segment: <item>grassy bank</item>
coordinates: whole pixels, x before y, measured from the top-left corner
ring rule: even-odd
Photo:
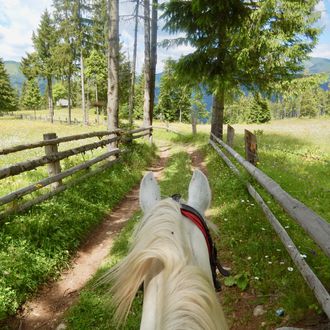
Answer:
[[[144,144],[133,144],[123,157],[123,161],[116,164],[111,168],[67,190],[63,193],[45,202],[30,209],[27,213],[10,217],[0,225],[0,318],[13,313],[27,297],[35,291],[40,284],[50,278],[55,278],[61,269],[67,265],[71,256],[89,231],[102,220],[103,216],[113,208],[141,178],[141,173],[150,162],[153,157],[154,149]]]

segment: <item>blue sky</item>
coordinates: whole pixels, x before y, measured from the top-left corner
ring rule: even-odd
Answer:
[[[31,41],[32,31],[36,29],[39,23],[42,12],[47,8],[51,10],[51,6],[52,0],[0,0],[0,56],[5,60],[11,60],[20,61],[22,56],[27,52],[32,52],[32,43]],[[319,42],[311,56],[330,58],[330,0],[321,0],[316,8],[322,13],[320,24],[324,26],[324,30],[320,37]],[[192,48],[188,46],[181,46],[167,50],[160,48],[158,50],[158,57],[157,72],[162,72],[164,60],[168,57],[177,58],[192,51]],[[128,22],[122,20],[120,28],[121,38],[124,44],[124,49],[131,57],[133,48],[133,21]],[[140,30],[138,38],[138,58],[137,67],[139,71],[143,64],[143,35],[142,24],[140,24]],[[120,9],[120,14],[123,15],[131,13],[132,9],[127,1],[120,0],[123,4]],[[159,31],[159,42],[168,36],[164,32]]]

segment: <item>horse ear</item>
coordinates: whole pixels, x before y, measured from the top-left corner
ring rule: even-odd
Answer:
[[[145,213],[149,211],[157,202],[161,200],[160,193],[160,189],[158,184],[152,172],[147,172],[144,176],[141,182],[140,187],[139,197],[140,201],[140,206],[143,212]]]
[[[195,170],[189,185],[189,192],[188,205],[194,208],[198,211],[203,215],[210,204],[211,200],[211,191],[207,177],[199,170]]]

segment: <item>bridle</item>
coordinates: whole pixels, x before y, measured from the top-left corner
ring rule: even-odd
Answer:
[[[231,274],[227,270],[223,268],[218,260],[216,247],[213,241],[206,223],[203,217],[197,210],[190,206],[185,204],[181,203],[181,194],[175,194],[171,196],[172,199],[180,204],[180,208],[181,214],[193,222],[199,229],[202,233],[205,239],[208,248],[210,265],[211,267],[213,281],[216,291],[221,291],[221,286],[220,282],[217,278],[216,270],[218,269],[220,273],[224,276],[228,276]]]

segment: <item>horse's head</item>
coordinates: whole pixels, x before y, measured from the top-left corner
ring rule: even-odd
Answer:
[[[206,176],[199,170],[195,170],[189,185],[188,194],[188,200],[187,204],[197,210],[200,214],[204,216],[205,210],[209,207],[211,199],[211,192],[208,180]],[[148,213],[161,199],[160,189],[158,184],[152,172],[147,172],[143,178],[140,185],[140,204],[141,208],[144,213]]]

